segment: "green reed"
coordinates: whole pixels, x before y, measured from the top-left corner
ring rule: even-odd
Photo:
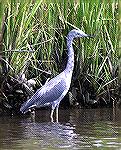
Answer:
[[[107,97],[105,93],[111,93],[108,91],[113,91],[117,88],[117,84],[118,76],[117,77],[119,54],[117,49],[118,47],[118,1],[114,0],[110,1],[98,1],[70,0],[65,0],[61,1],[57,0],[50,1],[44,0],[26,0],[24,1],[20,0],[16,1],[12,0],[11,1],[7,0],[2,11],[4,8],[4,13],[1,15],[6,18],[4,26],[5,26],[3,41],[2,55],[4,55],[4,61],[8,67],[7,74],[15,75],[19,75],[25,72],[28,78],[35,77],[33,78],[41,77],[41,75],[47,76],[51,73],[55,75],[62,71],[65,65],[66,61],[67,54],[66,47],[66,36],[69,31],[74,28],[78,28],[89,34],[94,35],[94,38],[82,39],[74,41],[75,57],[75,61],[74,78],[73,82],[78,81],[79,86],[78,87],[80,91],[87,80],[89,86],[93,88],[93,95],[94,93],[97,100],[104,95],[105,100]],[[86,91],[91,96],[90,88]]]

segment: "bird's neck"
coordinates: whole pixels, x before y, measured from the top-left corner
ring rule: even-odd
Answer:
[[[66,67],[65,71],[66,69],[66,72],[72,73],[73,72],[74,64],[74,53],[72,43],[73,39],[71,39],[67,38],[67,43],[68,55],[68,59]]]

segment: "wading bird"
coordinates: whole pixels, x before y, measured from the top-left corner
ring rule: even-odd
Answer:
[[[72,43],[74,38],[83,37],[91,37],[90,35],[86,34],[82,31],[80,30],[74,29],[70,31],[67,36],[67,43],[68,57],[67,64],[65,70],[55,77],[53,78],[44,85],[39,89],[38,89],[34,95],[21,106],[20,111],[23,113],[30,111],[28,110],[37,107],[41,107],[47,105],[51,105],[52,108],[50,116],[52,123],[53,121],[53,114],[56,107],[56,120],[58,123],[58,110],[60,102],[64,97],[67,93],[70,87],[71,81],[74,65],[74,53]]]

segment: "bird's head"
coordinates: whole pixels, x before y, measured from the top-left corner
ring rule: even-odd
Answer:
[[[85,33],[81,30],[77,29],[74,29],[69,32],[67,37],[69,38],[67,39],[71,39],[81,37],[94,37],[91,35],[89,35]]]

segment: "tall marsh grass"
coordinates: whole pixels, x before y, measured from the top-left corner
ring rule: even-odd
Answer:
[[[114,0],[101,2],[102,1],[65,0],[61,1],[57,0],[52,1],[40,0],[28,0],[24,1],[20,0],[15,1],[13,0],[4,1],[4,5],[0,2],[1,12],[0,16],[1,24],[1,39],[2,43],[0,53],[1,60],[2,62],[0,66],[1,80],[2,84],[6,76],[19,76],[25,72],[27,79],[34,78],[41,80],[45,80],[49,77],[53,77],[54,76],[64,69],[66,62],[67,55],[66,46],[66,36],[69,31],[74,28],[78,28],[89,34],[95,35],[94,39],[80,39],[74,41],[75,59],[75,67],[73,75],[72,85],[70,91],[73,87],[78,90],[76,91],[77,95],[76,99],[80,104],[82,100],[86,104],[90,103],[94,104],[95,100],[97,104],[113,104],[116,100],[116,95],[118,88],[118,64],[119,60],[118,43],[119,28],[118,27],[118,1]]]

